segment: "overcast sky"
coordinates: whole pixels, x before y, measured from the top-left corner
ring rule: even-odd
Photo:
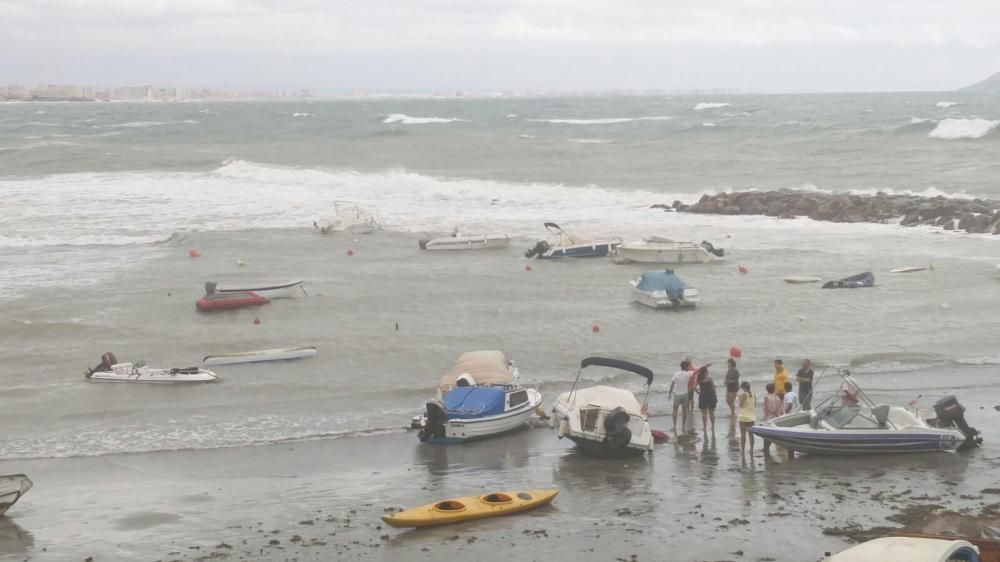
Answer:
[[[320,90],[364,89],[393,91],[468,90],[571,90],[735,88],[758,91],[953,90],[1000,71],[1000,1],[939,0],[539,0],[0,0],[0,83],[68,82],[101,85],[141,84],[223,87],[304,87]]]

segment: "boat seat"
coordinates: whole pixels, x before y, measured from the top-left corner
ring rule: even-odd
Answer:
[[[872,414],[880,427],[886,427],[889,415],[890,410],[890,406],[885,404],[881,404],[872,408]]]
[[[482,499],[484,502],[494,504],[507,503],[512,501],[512,498],[506,494],[500,493],[493,493],[483,496]]]

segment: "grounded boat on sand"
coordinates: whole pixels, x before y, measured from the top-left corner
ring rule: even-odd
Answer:
[[[824,560],[827,562],[987,562],[987,558],[980,558],[980,548],[965,540],[950,540],[941,538],[893,537],[883,537],[854,546]]]
[[[495,249],[504,249],[510,246],[510,238],[507,234],[457,235],[452,236],[418,240],[418,244],[421,249],[429,251],[461,251]]]
[[[231,310],[253,306],[257,306],[269,303],[270,299],[251,292],[233,292],[223,293],[215,292],[206,295],[196,301],[196,307],[198,311],[207,312],[225,310]]]
[[[462,522],[491,517],[514,514],[550,504],[558,493],[555,489],[543,490],[495,492],[477,496],[459,497],[405,510],[392,515],[383,515],[382,520],[389,525],[395,527],[427,527]]]
[[[703,241],[699,244],[688,241],[676,241],[658,236],[651,236],[639,241],[627,241],[617,246],[611,257],[616,263],[645,263],[668,264],[707,263],[715,259],[722,258],[725,254],[723,249],[714,247],[710,242]]]
[[[762,422],[749,429],[754,435],[770,441],[792,452],[831,455],[917,453],[962,450],[977,446],[982,440],[977,430],[968,426],[964,418],[964,409],[953,396],[944,397],[934,405],[937,417],[933,424],[919,418],[907,408],[873,403],[848,373],[837,371],[843,380],[838,391],[811,410],[785,415]]]
[[[822,286],[823,289],[846,288],[862,288],[873,287],[875,284],[875,275],[871,272],[865,272],[847,277],[834,281],[829,281]]]
[[[140,363],[119,363],[113,353],[105,353],[100,364],[88,370],[85,377],[92,381],[103,382],[118,382],[172,384],[214,382],[218,378],[213,372],[196,367],[174,368],[169,369],[148,367]]]
[[[699,301],[699,293],[697,289],[690,287],[670,269],[645,272],[639,277],[631,281],[633,300],[643,305],[656,309],[669,308],[688,308],[695,307]]]
[[[341,232],[352,234],[366,234],[382,229],[381,222],[375,210],[350,201],[334,201],[334,207],[333,216],[313,222],[313,228],[322,234]]]
[[[291,298],[305,293],[302,279],[291,281],[268,283],[247,283],[218,285],[214,282],[206,282],[205,287],[205,295],[217,294],[226,295],[240,293],[252,293],[261,297],[270,299]]]
[[[222,354],[204,356],[203,364],[211,366],[276,361],[284,361],[312,357],[317,354],[317,348],[313,346],[281,348]]]
[[[550,239],[540,241],[532,248],[525,252],[525,257],[532,258],[547,259],[568,257],[577,258],[606,257],[621,243],[621,239],[599,240],[593,240],[588,237],[565,231],[557,223],[547,222],[543,224],[550,233]]]
[[[477,351],[464,353],[453,368],[440,379],[438,396],[426,403],[424,415],[415,419],[411,425],[419,430],[418,437],[421,442],[440,444],[459,443],[496,436],[523,428],[541,404],[541,395],[534,389],[521,386],[518,382],[519,374],[516,367],[500,351]]]
[[[627,361],[598,357],[590,357],[583,360],[571,390],[560,395],[554,405],[551,422],[559,438],[570,438],[582,451],[606,458],[616,458],[640,455],[653,450],[654,441],[645,412],[653,377],[651,369]],[[596,386],[577,390],[582,370],[590,366],[600,366],[629,371],[646,379],[646,391],[644,400],[641,406],[634,394],[628,390],[607,386]]]
[[[0,516],[4,515],[18,500],[32,488],[33,484],[31,480],[24,474],[13,474],[11,475],[0,475]]]

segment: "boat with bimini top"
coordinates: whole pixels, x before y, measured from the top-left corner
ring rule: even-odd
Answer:
[[[550,239],[540,241],[532,248],[525,252],[525,256],[529,258],[536,257],[540,259],[547,259],[568,257],[577,258],[606,257],[621,243],[621,239],[595,240],[588,237],[563,230],[558,224],[547,221],[544,225],[550,234]]]
[[[632,294],[634,301],[646,306],[657,309],[668,308],[691,308],[696,306],[700,299],[698,290],[689,286],[670,269],[644,272],[639,278],[631,280]]]

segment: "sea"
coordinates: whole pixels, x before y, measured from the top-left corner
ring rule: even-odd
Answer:
[[[651,367],[656,374],[649,403],[654,427],[670,429],[666,384],[682,358],[712,364],[717,381],[734,345],[743,377],[761,391],[776,357],[793,369],[810,357],[821,377],[818,393],[836,387],[836,368],[851,369],[873,396],[924,406],[949,393],[976,405],[973,421],[995,423],[997,392],[1000,237],[885,224],[839,224],[758,216],[716,216],[666,212],[652,204],[693,203],[703,195],[727,191],[786,189],[1000,199],[1000,96],[983,93],[906,93],[451,99],[388,99],[207,103],[0,103],[0,459],[6,467],[145,453],[208,451],[309,442],[393,443],[405,465],[420,445],[407,428],[460,353],[499,348],[519,366],[522,383],[539,388],[547,402],[572,385],[582,359],[595,354],[626,359]],[[654,311],[631,303],[629,281],[653,266],[616,265],[607,259],[533,261],[523,253],[546,235],[545,221],[597,238],[707,240],[727,253],[715,263],[676,266],[677,274],[701,292],[701,303],[692,311]],[[83,376],[106,353],[164,368],[198,365],[206,355],[296,345],[317,345],[317,357],[295,362],[218,367],[215,385],[171,386],[90,383]],[[304,295],[255,308],[207,315],[194,309],[205,282],[255,283],[305,279]],[[344,199],[377,209],[385,230],[365,235],[318,235],[311,225]],[[513,239],[510,249],[461,253],[420,251],[417,240],[453,232],[507,234]],[[877,275],[874,289],[821,290],[817,284],[787,285],[783,277],[806,275],[834,279],[865,271]],[[593,367],[580,373],[582,384],[614,384],[642,392],[642,378]],[[559,450],[554,437],[539,428],[529,439]],[[928,270],[896,275],[890,269],[928,266]]]

